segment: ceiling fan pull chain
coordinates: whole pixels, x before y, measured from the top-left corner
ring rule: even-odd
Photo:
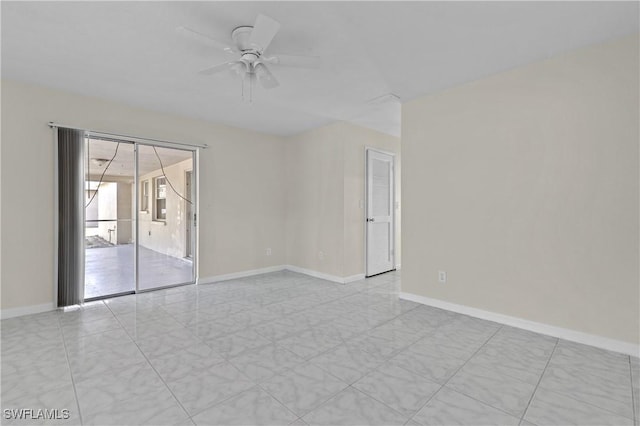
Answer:
[[[253,100],[253,90],[254,80],[253,73],[250,73],[249,76],[249,85],[250,89],[249,100],[249,104],[252,104]]]
[[[245,79],[243,75],[241,78],[241,101],[243,102],[245,101],[244,94],[244,85]]]

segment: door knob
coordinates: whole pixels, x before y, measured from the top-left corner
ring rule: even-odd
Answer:
[[[367,218],[367,220],[366,218],[367,222],[375,222],[375,218]]]

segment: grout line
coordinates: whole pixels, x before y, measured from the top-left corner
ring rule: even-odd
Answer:
[[[299,415],[292,410],[275,396],[262,386],[260,382],[256,382],[256,386],[266,393],[277,402],[281,405],[288,411],[290,412],[300,420],[305,421],[301,419],[304,416]],[[271,377],[274,377],[282,373],[279,373]]]
[[[117,320],[121,325],[126,334],[130,337],[133,343],[138,349],[142,356],[143,356],[147,363],[152,369],[165,386],[165,387],[170,393],[179,405],[183,410],[189,420],[190,418],[189,413],[178,399],[162,377],[155,368],[149,360],[147,356],[140,348],[136,340],[132,338],[126,330],[123,325],[115,314],[114,315]],[[113,311],[107,306],[112,313],[113,315]]]
[[[75,382],[74,377],[69,358],[69,354],[65,336],[62,325],[61,320],[61,315],[58,315],[57,321],[61,332],[63,345],[64,346],[65,354],[72,384],[77,407],[79,420],[81,425],[83,424],[82,415],[79,403],[78,394]]]
[[[640,398],[640,395],[635,395],[635,390],[633,384],[633,369],[631,363],[631,358],[632,357],[628,356],[629,365],[630,377],[631,384],[632,408],[633,418],[634,422],[638,422],[640,419],[640,413],[637,413],[635,408],[636,406],[635,402],[635,398]]]
[[[495,332],[489,336],[481,346],[453,373],[449,377],[440,387],[409,419],[410,422],[433,398],[437,396],[440,392],[459,371],[479,352],[483,349],[486,345],[504,326],[500,325]],[[481,402],[486,405],[491,405]]]
[[[548,390],[548,391],[565,397],[582,404],[588,405],[598,410],[627,419],[631,420],[632,422],[636,419],[631,418],[627,415],[621,414],[609,408],[605,408],[601,405],[597,405],[589,401],[586,401],[575,396],[571,393],[566,391],[556,390]],[[558,338],[556,346],[561,342],[566,340]],[[589,345],[583,345],[588,347],[595,348],[594,346]],[[547,366],[550,364],[551,358],[550,358]],[[633,414],[634,407],[632,407],[632,416]],[[540,383],[542,379],[542,375],[541,378],[538,383]],[[632,394],[633,392],[633,385],[632,387]],[[629,357],[626,354],[625,357]],[[602,348],[597,348],[599,350]],[[555,347],[554,350],[555,353]]]
[[[411,419],[419,410],[415,411],[413,414],[409,415],[401,412],[395,408],[390,406],[385,402],[380,400],[374,396],[371,395],[365,391],[353,386],[353,384],[348,386],[358,392],[363,394],[368,397],[382,404],[396,413],[397,413],[406,419],[405,424],[411,421]],[[377,371],[377,369],[371,372]],[[436,384],[438,383],[432,382]],[[357,382],[353,383],[356,384]]]
[[[557,347],[560,339],[556,339],[554,347],[540,376],[532,394],[522,415],[520,419],[520,424],[523,422],[528,410],[531,403],[536,393],[549,365]]]

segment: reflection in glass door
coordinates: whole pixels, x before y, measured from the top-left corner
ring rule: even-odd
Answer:
[[[134,215],[132,202],[135,158],[134,144],[126,142],[87,138],[85,142],[85,249],[85,300],[112,295],[135,292],[135,285]]]
[[[138,145],[138,169],[137,176],[139,200],[138,223],[138,290],[142,291],[162,287],[194,282],[195,278],[192,256],[193,233],[189,227],[192,221],[192,215],[195,211],[195,200],[192,180],[188,184],[194,169],[194,151],[146,145]]]
[[[85,181],[85,300],[93,299],[195,282],[195,270],[194,266],[196,194],[194,181],[195,151],[148,145],[136,142],[90,137],[86,139]]]

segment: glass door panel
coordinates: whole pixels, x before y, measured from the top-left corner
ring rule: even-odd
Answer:
[[[135,251],[134,240],[135,230],[133,202],[135,153],[133,143],[86,138],[85,177],[85,300],[119,294],[135,292]]]
[[[194,245],[193,216],[195,209],[195,194],[193,182],[194,156],[193,151],[145,145],[138,145],[138,223],[138,290],[142,291],[157,288],[194,282],[195,278],[192,254]]]

